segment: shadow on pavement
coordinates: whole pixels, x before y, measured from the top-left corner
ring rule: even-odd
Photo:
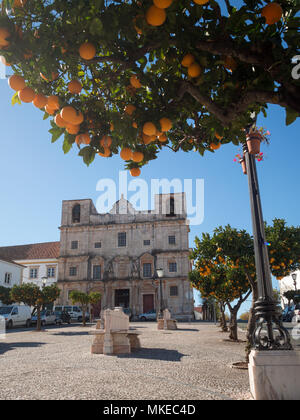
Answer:
[[[157,348],[153,349],[142,348],[137,351],[130,354],[125,354],[117,355],[118,358],[122,358],[143,359],[148,359],[165,361],[169,361],[180,362],[182,357],[187,355],[178,352],[178,351],[174,350],[170,350]]]
[[[37,342],[26,342],[10,343],[6,343],[0,342],[0,355],[12,350],[14,350],[18,348],[28,348],[39,347],[46,344],[47,343]]]
[[[76,332],[56,332],[51,334],[51,335],[58,336],[76,336],[89,335],[89,332],[88,331],[84,331],[78,332],[78,331]]]

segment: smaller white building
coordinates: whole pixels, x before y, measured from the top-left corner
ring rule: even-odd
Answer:
[[[286,291],[291,290],[300,290],[300,270],[299,270],[293,273],[279,281],[280,292],[281,298],[281,303],[283,308],[288,304],[288,300],[283,296]]]
[[[45,285],[49,286],[57,282],[58,271],[57,267],[60,247],[60,242],[46,242],[48,243],[43,243],[5,247],[0,247],[0,255],[4,255],[7,258],[24,267],[22,278],[22,283],[33,283],[40,287],[43,285],[43,280],[45,281]]]
[[[22,283],[22,279],[23,271],[24,267],[23,266],[12,261],[4,258],[0,256],[0,286],[5,286],[3,287],[11,288],[15,285],[19,285]],[[1,305],[1,300],[0,302],[0,307]]]

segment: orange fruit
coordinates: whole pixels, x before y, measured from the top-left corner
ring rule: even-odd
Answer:
[[[215,137],[219,140],[221,141],[223,138],[222,136],[217,133],[215,133]]]
[[[0,47],[6,47],[10,45],[10,42],[6,39],[9,38],[11,36],[10,32],[5,28],[0,28]]]
[[[161,134],[158,139],[159,139],[159,142],[167,142],[167,140],[168,140],[166,135],[165,134]]]
[[[158,8],[163,9],[167,8],[172,4],[173,0],[153,0],[154,5]]]
[[[229,70],[232,71],[234,71],[236,69],[237,65],[236,61],[231,57],[229,56],[225,58],[224,67]]]
[[[183,58],[181,62],[182,66],[187,67],[188,67],[192,64],[194,63],[195,59],[193,55],[189,53],[190,54],[186,54]]]
[[[100,145],[104,148],[110,148],[110,147],[112,144],[112,139],[109,135],[105,135],[105,137],[104,135],[100,141]]]
[[[131,149],[127,148],[123,148],[120,153],[120,157],[125,161],[127,161],[131,160],[132,156],[132,152]]]
[[[67,125],[66,121],[61,118],[60,114],[57,114],[54,119],[55,124],[59,127],[61,128],[65,128]]]
[[[124,110],[126,114],[127,114],[131,116],[136,109],[137,108],[133,105],[130,104],[126,106]]]
[[[133,20],[134,27],[137,33],[140,35],[142,34],[142,29],[136,26],[136,22],[138,18],[144,18],[144,16],[143,15],[140,15],[136,16]]]
[[[160,26],[165,22],[166,18],[166,13],[164,9],[161,9],[157,7],[154,5],[153,5],[147,10],[146,15],[146,20],[149,25],[154,26]]]
[[[217,150],[221,147],[221,143],[219,142],[217,143],[211,143],[210,145],[210,149],[213,150]]]
[[[12,7],[15,8],[23,8],[26,3],[27,0],[14,0]]]
[[[270,3],[264,7],[261,12],[261,14],[264,18],[265,16],[266,24],[271,25],[277,23],[281,18],[283,14],[283,11],[281,7],[278,3]]]
[[[67,122],[68,123],[73,125],[77,125],[81,124],[84,120],[83,114],[81,112],[77,112],[74,107],[69,106],[67,106],[62,109],[60,114],[61,118]]]
[[[156,140],[156,135],[149,136],[144,133],[143,132],[142,137],[143,143],[147,145]]]
[[[23,55],[26,60],[27,60],[33,57],[33,52],[28,50],[23,54]]]
[[[68,89],[71,94],[80,94],[82,89],[82,87],[81,83],[77,80],[72,80],[68,85]]]
[[[98,154],[103,157],[110,157],[111,153],[110,149],[108,147],[104,147],[104,153],[100,152]]]
[[[172,126],[172,122],[167,118],[164,118],[160,119],[161,130],[162,132],[166,132],[170,130],[171,130]]]
[[[201,66],[197,63],[192,63],[188,68],[188,75],[193,78],[195,78],[199,76],[201,74],[202,70]]]
[[[13,75],[8,79],[8,83],[11,88],[16,91],[19,91],[25,88],[26,86],[26,85],[25,81],[23,77],[18,75]]]
[[[25,88],[19,91],[18,94],[19,98],[22,102],[27,103],[33,102],[33,99],[34,101],[36,95],[33,89],[29,87],[25,87]]]
[[[139,80],[136,75],[134,75],[130,78],[130,82],[133,87],[137,89],[142,87],[142,86]]]
[[[208,3],[209,0],[193,0],[196,4],[203,5],[207,3]]]
[[[157,130],[155,125],[151,122],[148,122],[144,124],[143,129],[143,133],[147,135],[147,136],[151,136],[156,135]]]
[[[131,176],[136,177],[140,176],[141,172],[142,171],[138,168],[132,168],[130,171]]]
[[[88,133],[83,133],[85,134],[80,134],[76,136],[75,141],[78,145],[83,144],[87,145],[90,144],[91,140],[91,139]]]
[[[55,114],[55,110],[50,108],[47,104],[45,107],[45,111],[50,115],[54,115]]]
[[[110,125],[110,131],[113,132],[114,130],[114,125],[112,122]]]
[[[82,58],[86,60],[92,60],[96,55],[96,49],[94,45],[92,43],[86,42],[81,45],[79,49],[79,53],[81,57]]]
[[[136,151],[132,153],[132,156],[131,160],[138,163],[143,161],[144,159],[144,154],[141,152]]]
[[[47,103],[49,107],[50,108],[56,110],[58,110],[60,107],[59,102],[59,98],[57,96],[53,95],[52,95],[48,97],[48,103]]]
[[[136,122],[133,122],[132,125],[132,127],[137,129],[138,127]]]
[[[68,124],[66,127],[66,131],[70,134],[74,135],[78,134],[78,133],[80,129],[80,125],[76,125]]]
[[[47,104],[47,97],[41,94],[37,94],[32,103],[33,103],[34,106],[40,109],[44,108]]]

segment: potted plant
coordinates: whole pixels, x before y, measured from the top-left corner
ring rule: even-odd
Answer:
[[[241,164],[242,168],[244,174],[247,174],[247,171],[245,157],[244,155],[237,154],[236,156],[235,154],[234,162],[239,162],[237,163]],[[255,155],[255,159],[259,162],[263,160],[263,153],[261,152]]]
[[[269,140],[270,132],[264,128],[262,127],[258,128],[255,126],[250,129],[250,130],[246,137],[247,144],[248,148],[250,154],[257,155],[260,153],[260,146],[261,142],[266,141],[267,144],[269,144]]]

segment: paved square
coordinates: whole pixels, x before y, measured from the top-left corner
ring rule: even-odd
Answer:
[[[158,331],[156,323],[131,323],[141,334],[140,338],[142,349],[129,355],[114,356],[92,355],[90,351],[92,336],[88,335],[89,327],[71,326],[49,329],[45,332],[11,330],[6,336],[6,341],[0,341],[0,399],[77,399],[124,400],[163,399],[177,400],[194,399],[198,400],[215,399],[250,399],[248,372],[231,368],[232,363],[244,360],[244,343],[231,343],[226,341],[228,334],[221,333],[215,324],[197,323],[179,323],[178,331]],[[240,338],[244,338],[244,334],[240,332]]]

